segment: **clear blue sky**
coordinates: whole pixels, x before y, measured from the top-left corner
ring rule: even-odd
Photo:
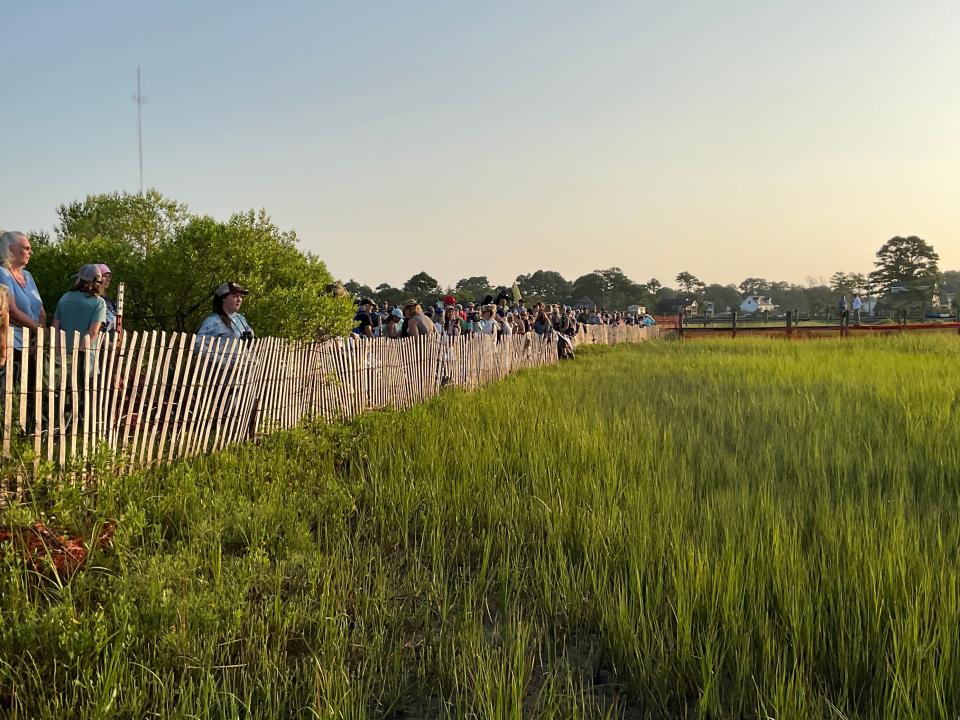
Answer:
[[[946,269],[960,267],[960,4],[954,2],[482,2],[280,2],[7,2],[0,4],[5,49],[0,76],[0,228],[52,229],[57,205],[96,192],[137,189],[135,70],[143,66],[145,183],[201,212],[224,218],[234,211],[264,206],[282,228],[291,229],[343,279],[398,283],[423,268],[446,284],[479,273],[506,284],[520,272],[556,268],[569,278],[615,264],[639,282],[688,270],[709,282],[736,282],[750,275],[800,282],[838,270],[868,271],[877,247],[895,234],[919,234],[934,244]]]

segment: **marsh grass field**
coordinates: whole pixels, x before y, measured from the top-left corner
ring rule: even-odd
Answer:
[[[0,548],[0,716],[14,718],[604,718],[956,718],[960,703],[960,337],[946,335],[793,342],[760,338],[593,348],[556,367],[520,373],[477,393],[452,391],[409,411],[372,413],[343,426],[310,426],[221,454],[104,484],[96,496],[40,488],[27,504],[5,511],[2,523],[13,528],[37,518],[93,536],[102,522],[117,520],[116,541],[71,579],[29,569],[9,544]]]

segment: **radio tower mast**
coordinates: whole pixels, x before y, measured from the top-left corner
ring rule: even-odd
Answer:
[[[137,93],[131,98],[137,103],[138,115],[138,136],[139,158],[139,175],[140,187],[139,191],[141,196],[143,195],[143,162],[142,139],[142,104],[148,99],[141,94],[141,72],[139,64],[137,70]]]

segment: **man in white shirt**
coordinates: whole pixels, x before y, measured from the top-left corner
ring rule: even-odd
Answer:
[[[861,317],[861,311],[863,304],[859,294],[854,294],[852,302],[852,309],[854,313],[856,325],[860,325]]]

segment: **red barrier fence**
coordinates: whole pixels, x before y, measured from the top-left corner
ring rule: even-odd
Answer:
[[[679,331],[681,339],[691,339],[715,337],[761,336],[806,339],[821,337],[849,337],[853,335],[862,335],[910,332],[960,332],[960,322],[938,322],[930,323],[860,325],[793,325],[789,326],[749,325],[692,327],[688,325],[682,326]]]

